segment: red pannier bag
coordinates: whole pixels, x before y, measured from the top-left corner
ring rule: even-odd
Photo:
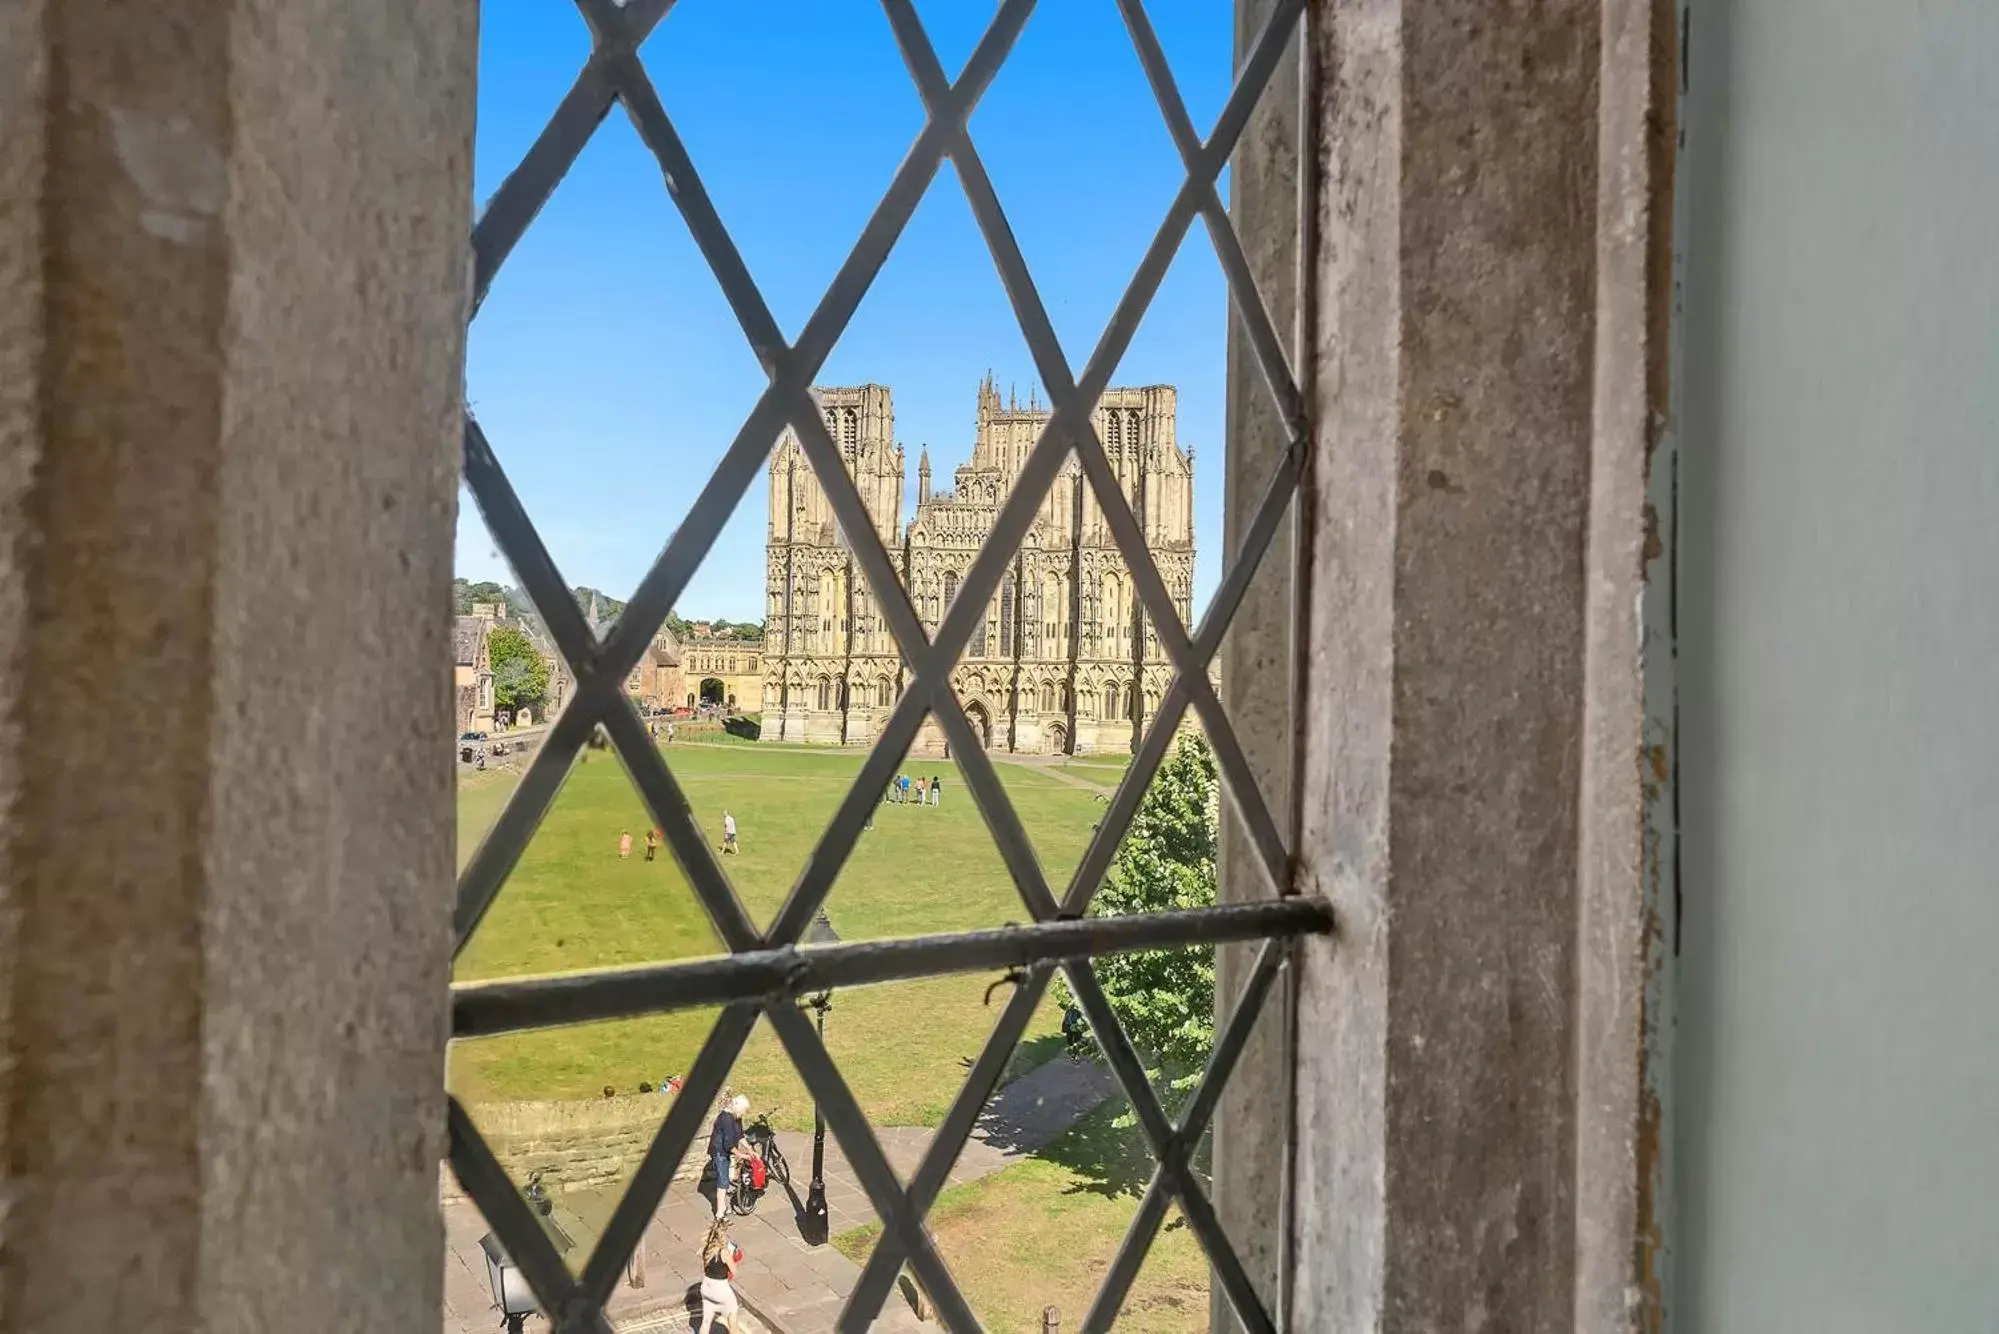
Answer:
[[[752,1157],[748,1160],[750,1172],[750,1183],[753,1189],[757,1191],[766,1190],[768,1177],[766,1165],[760,1158]]]

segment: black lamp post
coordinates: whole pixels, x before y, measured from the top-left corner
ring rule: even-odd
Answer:
[[[480,1241],[496,1306],[501,1312],[507,1334],[523,1334],[527,1316],[541,1313],[524,1278],[514,1265],[495,1234],[489,1232]],[[573,1249],[574,1241],[553,1216],[553,1204],[541,1183],[541,1173],[535,1172],[522,1192],[537,1219],[560,1254]]]
[[[815,1096],[812,1171],[801,1229],[802,1238],[808,1245],[821,1246],[827,1242],[830,1229],[823,1174],[825,1125],[822,1113]],[[838,943],[839,938],[822,909],[816,916],[806,934],[805,943],[815,945]],[[823,1044],[826,1012],[831,1008],[830,990],[812,997],[806,1003],[815,1013],[817,1031]]]

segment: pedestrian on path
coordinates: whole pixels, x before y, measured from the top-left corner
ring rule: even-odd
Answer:
[[[696,1190],[711,1203],[717,1224],[725,1219],[729,1192],[737,1160],[749,1157],[750,1149],[744,1137],[744,1123],[750,1104],[746,1096],[738,1094],[719,1110],[712,1126],[707,1148],[707,1159]]]
[[[654,828],[648,830],[645,839],[644,860],[649,863],[654,861],[660,840],[660,831]]]
[[[633,846],[633,840],[628,830],[621,832],[618,848],[618,854],[621,860],[628,860]]]
[[[725,855],[729,854],[740,855],[737,840],[737,825],[733,815],[725,809],[723,824],[723,842],[722,851]]]
[[[929,804],[934,807],[940,804],[939,798],[941,789],[941,778],[933,775],[930,780],[929,791]]]
[[[740,1302],[732,1283],[744,1258],[741,1248],[728,1238],[726,1222],[718,1218],[709,1230],[702,1249],[702,1278],[699,1286],[702,1308],[699,1334],[708,1334],[718,1320],[729,1334],[736,1334]]]

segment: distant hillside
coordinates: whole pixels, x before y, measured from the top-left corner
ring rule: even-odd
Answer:
[[[475,603],[503,601],[508,607],[511,617],[518,620],[538,639],[546,640],[544,626],[523,590],[491,581],[470,581],[460,578],[453,581],[454,606],[456,614],[467,615]],[[608,626],[620,617],[628,604],[600,590],[580,586],[571,590],[579,606],[587,612],[594,593],[603,623]],[[763,623],[739,622],[718,619],[709,622],[716,637],[740,639],[760,639],[763,634]],[[675,613],[669,613],[666,626],[683,642],[692,637],[691,622]]]

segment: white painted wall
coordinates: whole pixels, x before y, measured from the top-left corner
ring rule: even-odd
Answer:
[[[1682,465],[1682,783],[1684,863],[1677,1132],[1679,1334],[1983,1334],[1999,1330],[1999,0],[1693,0]]]

